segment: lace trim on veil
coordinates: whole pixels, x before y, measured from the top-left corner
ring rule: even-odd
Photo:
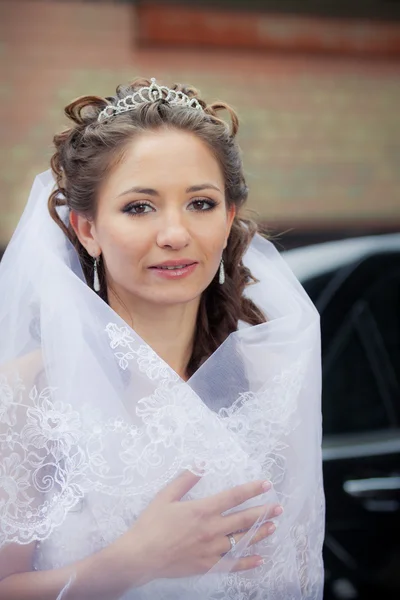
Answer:
[[[125,503],[139,494],[153,495],[183,467],[203,475],[216,474],[225,482],[240,469],[250,470],[260,464],[261,470],[254,469],[254,478],[262,475],[273,480],[277,490],[285,475],[285,437],[299,425],[293,417],[296,413],[297,397],[303,383],[307,360],[306,354],[270,381],[268,387],[258,393],[244,392],[228,407],[213,413],[198,397],[156,354],[148,345],[137,345],[128,328],[110,322],[106,328],[111,349],[121,370],[125,372],[134,360],[140,371],[157,384],[154,392],[138,401],[135,412],[143,426],[139,427],[118,417],[105,419],[85,404],[80,412],[57,398],[56,389],[49,387],[38,390],[35,385],[28,391],[19,377],[12,382],[0,374],[0,423],[7,427],[0,435],[0,449],[9,452],[0,466],[0,480],[3,491],[0,506],[1,523],[0,542],[28,543],[34,540],[44,540],[63,522],[67,514],[91,491],[124,498]],[[297,524],[288,532],[297,550],[298,572],[304,588],[311,584],[307,568],[312,550],[308,545],[306,527]],[[118,479],[106,456],[108,437],[119,440]],[[224,585],[223,594],[227,593],[228,580],[232,584],[236,600],[239,589],[247,593],[252,584],[236,574],[231,574]],[[218,492],[215,480],[204,478],[201,495]],[[170,448],[177,454],[176,460],[165,469],[165,453]],[[276,564],[281,552],[270,543],[274,565],[274,584],[276,588]],[[306,515],[309,522],[322,518],[318,512]],[[19,434],[15,429],[17,422],[25,422]],[[140,486],[134,483],[139,479],[151,481]],[[318,544],[312,561],[318,560]],[[153,477],[162,468],[162,477]],[[306,598],[317,598],[310,591]],[[215,600],[222,598],[216,591]]]

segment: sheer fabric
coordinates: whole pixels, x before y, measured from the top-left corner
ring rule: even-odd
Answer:
[[[208,599],[294,600],[322,598],[323,574],[321,551],[324,526],[324,503],[321,468],[320,354],[318,314],[303,289],[272,245],[257,235],[245,257],[245,263],[260,281],[245,291],[267,315],[268,323],[252,327],[242,324],[186,383],[105,303],[86,285],[76,252],[47,213],[47,199],[55,183],[49,170],[35,179],[28,205],[0,265],[0,455],[0,544],[36,542],[35,568],[51,569],[74,562],[108,545],[130,527],[156,493],[186,468],[204,476],[186,498],[200,498],[259,477],[273,481],[273,489],[252,503],[280,501],[285,510],[275,534],[253,547],[248,543],[258,523],[235,548],[235,557],[257,552],[265,558],[265,565],[245,573],[220,573],[231,553],[225,556],[208,575],[183,579],[157,580],[126,593],[125,599],[177,600]]]

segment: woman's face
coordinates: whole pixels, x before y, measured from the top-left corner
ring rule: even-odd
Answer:
[[[100,190],[96,216],[93,222],[87,225],[88,236],[84,245],[92,256],[101,255],[105,265],[108,285],[124,302],[168,305],[187,303],[196,300],[212,281],[219,267],[223,250],[226,246],[235,212],[227,209],[224,190],[224,180],[219,164],[205,144],[192,133],[174,130],[160,130],[139,135],[128,147],[123,160],[116,166]]]

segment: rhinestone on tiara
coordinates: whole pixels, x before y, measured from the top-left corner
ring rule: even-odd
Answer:
[[[203,110],[203,108],[196,98],[191,98],[184,93],[180,91],[173,90],[165,86],[159,86],[156,82],[155,78],[151,78],[151,85],[146,87],[142,87],[133,94],[120,99],[115,105],[109,105],[99,113],[98,122],[104,121],[119,114],[132,110],[144,103],[155,102],[161,99],[167,102],[172,106],[180,106],[199,110]]]

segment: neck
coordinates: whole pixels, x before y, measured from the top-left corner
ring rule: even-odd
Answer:
[[[168,306],[153,305],[135,302],[134,307],[126,307],[111,293],[109,297],[109,303],[111,308],[132,327],[137,334],[183,379],[188,380],[187,367],[193,348],[195,330],[199,303],[199,299],[183,304]]]

